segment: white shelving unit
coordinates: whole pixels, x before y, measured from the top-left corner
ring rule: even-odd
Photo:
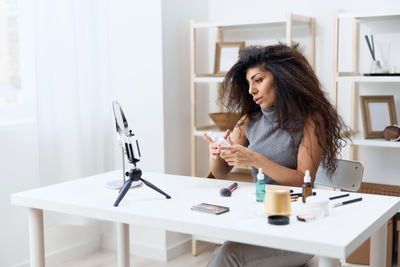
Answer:
[[[338,19],[344,19],[348,18],[353,19],[361,19],[365,21],[370,21],[374,20],[378,21],[383,19],[392,18],[400,18],[400,12],[394,12],[391,11],[387,12],[381,12],[377,13],[373,12],[365,13],[353,13],[349,12],[343,13],[338,13],[337,16]]]
[[[224,77],[195,77],[194,80],[195,83],[210,83],[215,82],[213,83],[218,83],[223,81]]]
[[[357,123],[358,119],[359,97],[359,84],[366,83],[397,83],[400,88],[400,76],[362,76],[359,72],[359,52],[358,54],[360,43],[360,23],[367,22],[378,22],[384,20],[396,21],[400,24],[400,12],[374,13],[368,13],[364,14],[356,13],[344,13],[338,14],[336,11],[334,26],[334,66],[332,99],[335,105],[337,105],[338,85],[339,82],[351,82],[351,104],[352,102],[350,121],[350,126],[354,132],[358,132],[358,127]],[[339,46],[339,23],[341,19],[352,19],[352,73],[357,74],[358,75],[347,75],[350,73],[344,73],[338,72]],[[353,141],[350,147],[350,159],[355,159],[356,155],[355,146],[362,146],[386,148],[400,148],[400,142],[391,142],[382,138],[383,139],[365,139],[358,134],[352,137]]]
[[[199,28],[210,28],[221,27],[228,28],[237,27],[241,28],[246,27],[253,27],[259,25],[272,24],[276,23],[287,24],[291,24],[293,21],[309,23],[311,18],[307,16],[297,15],[299,14],[286,13],[285,15],[263,18],[250,19],[230,21],[215,21],[203,22],[199,21],[193,23],[193,27],[198,29]]]
[[[314,67],[314,23],[313,18],[305,16],[290,13],[286,13],[285,15],[266,18],[230,21],[202,22],[192,20],[190,24],[190,41],[191,78],[191,134],[192,138],[191,143],[191,176],[198,176],[196,164],[197,151],[196,144],[196,138],[202,136],[204,132],[211,130],[214,131],[218,131],[215,125],[198,126],[196,119],[196,107],[197,103],[196,94],[196,85],[202,83],[221,83],[224,78],[222,77],[216,77],[211,74],[198,74],[196,70],[196,34],[199,29],[217,29],[217,37],[216,39],[218,42],[225,41],[223,37],[224,30],[245,30],[270,25],[275,26],[277,25],[285,27],[286,44],[291,45],[292,43],[292,39],[293,23],[305,23],[308,27],[308,59],[311,65]]]
[[[194,135],[198,137],[204,136],[203,135],[203,133],[208,131],[212,131],[218,134],[219,135],[223,135],[224,133],[225,132],[221,131],[218,129],[214,127],[215,128],[211,128],[207,130],[198,130],[194,131]]]
[[[400,83],[400,76],[338,76],[336,80],[338,82],[345,81],[349,82],[366,83]]]
[[[400,142],[392,142],[382,138],[383,139],[365,139],[360,137],[358,138],[353,138],[352,143],[354,145],[362,146],[377,147],[398,148],[400,148]]]
[[[391,142],[383,138],[375,139],[365,139],[360,130],[358,121],[360,121],[359,116],[360,100],[360,86],[367,88],[378,87],[381,85],[389,84],[393,87],[400,89],[400,76],[363,76],[360,70],[360,47],[365,43],[360,44],[360,24],[367,23],[367,24],[385,21],[389,23],[393,21],[398,21],[395,23],[400,24],[400,12],[396,13],[392,12],[382,13],[344,13],[338,14],[336,11],[334,23],[334,58],[332,96],[333,103],[337,106],[338,102],[338,87],[339,83],[350,84],[350,94],[350,127],[355,134],[351,137],[352,141],[349,147],[349,158],[356,161],[358,157],[357,152],[359,147],[367,147],[371,149],[400,149],[400,142]],[[351,72],[339,72],[338,64],[339,58],[339,38],[340,28],[339,24],[342,19],[352,23],[352,65]],[[385,94],[385,89],[382,89],[382,93],[378,94]],[[399,27],[395,32],[400,31]],[[347,264],[346,265],[353,266],[353,264]],[[376,165],[380,164],[378,160]],[[381,86],[386,88],[388,86]],[[368,165],[364,167],[368,168]]]

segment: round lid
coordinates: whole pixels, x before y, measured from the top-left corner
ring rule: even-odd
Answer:
[[[266,188],[266,192],[277,194],[290,194],[290,189],[289,187],[281,186],[277,186],[273,185],[275,186],[270,186]]]
[[[268,222],[269,224],[278,225],[285,225],[289,224],[289,218],[288,216],[278,215],[271,215],[273,216],[268,216]]]
[[[309,170],[306,170],[304,178],[304,183],[311,183],[311,178]]]
[[[262,169],[263,168],[259,168],[257,176],[257,180],[264,180],[264,175]]]

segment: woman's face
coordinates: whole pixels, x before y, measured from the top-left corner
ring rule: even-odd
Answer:
[[[273,76],[271,72],[265,70],[259,66],[257,67],[253,67],[248,69],[246,74],[246,78],[248,82],[249,86],[249,94],[253,96],[253,101],[261,107],[261,109],[266,109],[272,106],[275,100],[275,94],[274,81]]]

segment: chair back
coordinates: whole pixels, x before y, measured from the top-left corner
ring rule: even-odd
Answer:
[[[315,184],[342,189],[350,191],[358,191],[361,185],[363,174],[364,168],[362,164],[357,161],[343,160],[338,160],[338,165],[336,171],[330,176],[327,175],[326,170],[322,165],[319,166],[314,183]]]

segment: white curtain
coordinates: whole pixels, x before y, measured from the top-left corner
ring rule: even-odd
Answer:
[[[38,120],[40,175],[42,185],[51,184],[107,171],[112,169],[113,134],[112,109],[108,81],[108,57],[107,0],[36,0],[36,20],[35,29],[36,43]]]

